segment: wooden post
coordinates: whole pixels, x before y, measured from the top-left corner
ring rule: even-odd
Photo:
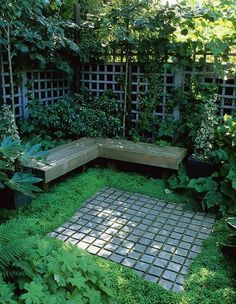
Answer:
[[[42,185],[43,191],[48,192],[49,190],[49,183],[43,183]]]
[[[74,92],[77,93],[80,91],[80,56],[78,55],[76,55],[74,62]],[[74,17],[75,24],[80,25],[81,19],[80,11],[81,11],[79,2],[78,4],[77,2],[75,5],[74,12],[75,10]],[[77,30],[75,30],[75,35],[74,39],[76,44],[79,44],[80,42],[80,32]]]
[[[3,75],[2,73],[3,69],[3,64],[2,51],[0,51],[0,106],[4,104],[3,93],[3,77],[2,79]]]
[[[128,49],[126,54],[125,73],[125,88],[124,105],[123,124],[123,139],[127,133],[127,130],[130,128],[131,124],[131,113],[132,93],[132,68],[130,60],[130,53]]]

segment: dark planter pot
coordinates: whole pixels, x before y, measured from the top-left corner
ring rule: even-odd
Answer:
[[[26,205],[30,204],[32,200],[32,197],[28,196],[21,192],[13,190],[7,188],[5,189],[1,189],[0,192],[0,208],[13,209],[17,209]]]
[[[232,258],[235,262],[236,260],[236,248],[234,247],[225,245],[222,249],[222,251],[225,257],[226,257],[232,260]]]
[[[193,178],[206,177],[210,176],[213,173],[219,170],[219,164],[215,164],[206,162],[199,160],[194,159],[190,156],[187,161],[187,173],[189,178]]]

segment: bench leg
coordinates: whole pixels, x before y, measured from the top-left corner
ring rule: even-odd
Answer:
[[[116,165],[115,167],[114,161],[108,161],[107,164],[107,168],[114,171],[116,170]]]
[[[82,171],[83,173],[86,172],[87,168],[87,165],[83,165],[82,167]]]
[[[165,169],[163,169],[162,172],[162,179],[164,180],[166,180],[171,176],[171,172],[169,170]]]
[[[49,190],[49,183],[43,183],[42,186],[43,190],[46,192],[50,191]]]

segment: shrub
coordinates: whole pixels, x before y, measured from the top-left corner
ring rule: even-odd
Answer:
[[[10,137],[5,137],[0,143],[0,189],[8,188],[22,192],[26,195],[33,197],[35,191],[37,192],[42,191],[34,184],[41,181],[41,179],[34,176],[31,172],[27,172],[24,167],[34,167],[35,165],[43,163],[45,157],[47,153],[46,151],[41,151],[41,145],[38,144],[33,146],[23,146],[20,140],[15,140]]]
[[[60,245],[51,240],[40,240],[36,243],[32,253],[27,255],[22,261],[31,269],[30,274],[19,277],[17,282],[13,286],[8,284],[0,276],[0,295],[1,303],[16,303],[13,301],[17,299],[17,303],[52,303],[59,304],[69,303],[73,304],[78,303],[95,303],[102,304],[115,303],[114,298],[113,301],[110,286],[110,281],[105,272],[99,268],[92,257],[76,248],[69,245]]]
[[[18,130],[15,121],[14,116],[10,108],[11,107],[7,105],[3,105],[1,108],[0,113],[0,140],[1,140],[6,136],[10,136],[14,139],[18,140],[19,138]]]
[[[94,97],[85,93],[59,101],[49,107],[45,107],[41,101],[35,101],[28,105],[30,118],[22,123],[21,129],[24,134],[39,134],[43,137],[47,136],[50,134],[53,139],[53,137],[62,138],[73,138],[85,136],[98,136],[111,137],[116,136],[119,134],[121,127],[121,122],[119,116],[119,111],[117,103],[111,93],[108,92],[100,97]]]
[[[200,200],[203,210],[217,207],[223,215],[232,214],[236,214],[236,139],[236,117],[225,115],[224,118],[224,122],[217,127],[218,141],[218,149],[212,152],[212,156],[219,162],[220,167],[219,172],[214,173],[208,177],[203,177],[196,179],[192,179],[190,180],[186,174],[186,171],[181,168],[180,167],[178,176],[172,176],[168,181],[169,187],[172,189],[183,189],[189,191],[189,197],[191,198],[195,197],[199,202]]]

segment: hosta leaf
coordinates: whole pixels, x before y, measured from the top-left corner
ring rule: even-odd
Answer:
[[[236,248],[236,236],[234,235],[231,236],[230,235],[222,245],[228,247]]]
[[[236,230],[236,217],[231,217],[227,219],[226,222],[229,227],[230,228],[234,230]]]

